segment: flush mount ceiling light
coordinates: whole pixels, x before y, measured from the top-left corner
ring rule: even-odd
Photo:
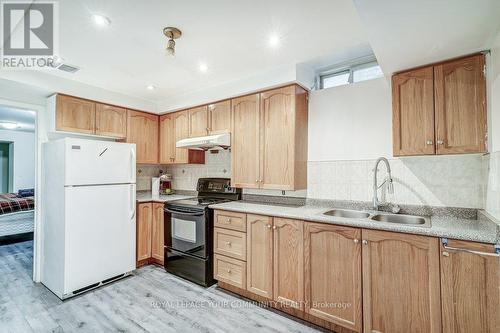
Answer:
[[[275,34],[271,34],[269,38],[269,45],[274,48],[280,45],[280,39],[279,35]]]
[[[7,129],[7,130],[11,130],[15,129],[19,127],[19,124],[15,122],[9,122],[3,121],[1,122],[0,123],[0,128]]]
[[[103,27],[109,26],[111,24],[111,20],[107,17],[103,15],[97,14],[93,14],[92,17],[93,22],[98,26]]]
[[[208,70],[208,66],[204,63],[200,63],[199,68],[199,69],[202,73],[206,73]]]
[[[146,87],[146,88],[151,91],[154,91],[156,88],[157,87],[151,84]]]
[[[177,39],[181,37],[182,33],[180,30],[174,27],[167,27],[163,29],[163,34],[169,39],[167,43],[166,51],[168,55],[175,56],[175,39]]]

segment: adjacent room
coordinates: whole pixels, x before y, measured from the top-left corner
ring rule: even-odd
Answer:
[[[0,7],[1,40],[0,57],[0,332],[175,332],[500,333],[500,0],[250,0],[246,1],[98,0],[1,0]]]

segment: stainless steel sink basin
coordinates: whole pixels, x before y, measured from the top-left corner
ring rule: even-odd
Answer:
[[[346,218],[367,218],[371,215],[369,213],[361,211],[351,210],[337,209],[333,209],[322,214],[325,215]]]
[[[430,226],[430,222],[429,218],[417,216],[409,215],[387,214],[378,214],[371,217],[372,220],[376,221],[393,223],[409,225]]]

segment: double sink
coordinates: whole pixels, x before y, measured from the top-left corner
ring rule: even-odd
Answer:
[[[392,223],[413,226],[430,227],[430,219],[427,217],[423,217],[419,216],[398,214],[384,213],[371,213],[363,211],[342,209],[333,209],[322,214],[324,215],[336,217],[358,219],[368,219],[374,221]]]

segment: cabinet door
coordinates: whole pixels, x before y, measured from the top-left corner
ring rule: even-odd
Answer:
[[[206,136],[208,133],[208,117],[207,106],[202,106],[188,110],[189,122],[189,137],[195,137]]]
[[[361,332],[362,326],[362,309],[361,242],[361,230],[354,228],[305,222],[304,258],[305,262],[304,268],[305,284],[305,310],[308,314],[350,329],[357,332]]]
[[[292,86],[261,93],[261,113],[262,117],[261,130],[261,146],[262,152],[260,174],[260,188],[271,189],[292,190],[294,187],[293,178],[294,174],[295,122],[295,86]]]
[[[435,154],[435,137],[434,96],[434,80],[433,67],[428,67],[398,74],[392,76],[393,132],[393,152],[395,156],[420,155]]]
[[[411,332],[427,332],[432,333],[441,331],[440,275],[439,270],[439,242],[437,238],[370,230],[362,230],[363,245],[362,256],[363,268],[363,294],[364,332],[379,332],[388,333]]]
[[[500,294],[499,257],[491,254],[495,254],[493,245],[453,240],[449,240],[448,246],[465,250],[470,250],[484,253],[470,253],[459,250],[446,249],[442,246],[441,267],[441,286],[443,329],[443,333],[453,333],[482,332],[487,333],[500,332]]]
[[[163,264],[164,256],[164,203],[153,203],[152,210],[153,210],[152,227],[152,235],[151,256],[159,261]]]
[[[137,261],[139,266],[141,261],[151,258],[151,245],[153,210],[152,203],[143,203],[138,205],[137,212],[137,238],[136,242],[137,250]]]
[[[484,54],[444,63],[435,67],[435,105],[437,124],[437,139],[437,154],[477,153],[486,151],[486,88],[484,71]]]
[[[127,142],[136,144],[136,159],[137,163],[150,164],[154,164],[158,162],[158,116],[142,112],[128,110],[128,121]]]
[[[91,101],[81,99],[69,96],[61,95],[57,95],[56,102],[56,130],[60,131],[75,132],[89,134],[95,134],[95,103]]]
[[[174,141],[175,143],[180,140],[188,137],[189,131],[189,122],[188,111],[182,111],[173,114],[174,124]],[[188,163],[188,149],[180,148],[175,148],[175,163]]]
[[[169,164],[174,163],[176,151],[175,144],[174,120],[171,115],[164,115],[160,117],[160,164]]]
[[[99,135],[115,137],[121,139],[126,138],[127,130],[127,110],[123,108],[97,103],[96,106],[95,127],[96,129],[95,134]]]
[[[272,299],[273,293],[273,239],[272,224],[273,222],[271,217],[254,215],[247,215],[247,290],[258,295]]]
[[[304,286],[303,279],[304,275],[303,236],[304,221],[279,218],[274,218],[273,234],[274,244],[273,279],[273,290],[274,300],[288,306],[303,310],[304,300]]]
[[[231,105],[230,100],[220,102],[208,105],[209,133],[211,135],[215,134],[226,133],[230,133],[231,121]]]
[[[238,98],[232,100],[232,151],[231,155],[232,163],[232,176],[231,183],[233,187],[255,188],[259,188],[260,140],[259,136],[260,130],[259,94],[255,94]]]

